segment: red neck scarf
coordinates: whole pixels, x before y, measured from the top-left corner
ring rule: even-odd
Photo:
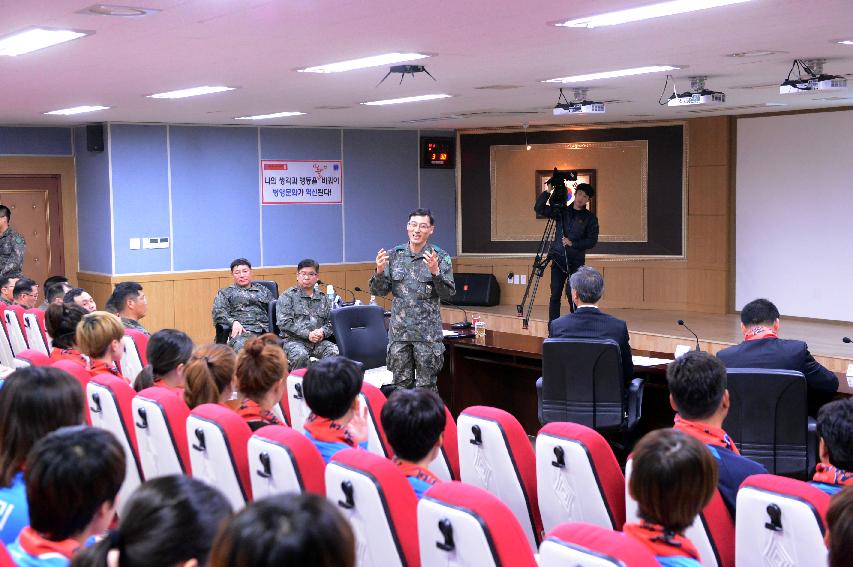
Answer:
[[[86,366],[86,360],[80,352],[74,349],[62,349],[58,347],[54,347],[51,351],[50,358],[52,361],[69,360],[79,364],[85,368]]]
[[[744,338],[745,341],[757,340],[767,338],[778,338],[777,334],[771,329],[766,327],[761,326],[757,326],[751,328],[745,333]]]
[[[681,431],[695,438],[705,444],[728,449],[734,453],[740,455],[739,450],[727,433],[723,429],[699,422],[689,421],[676,414],[673,428]]]
[[[118,370],[115,363],[109,364],[109,365],[103,360],[97,360],[93,359],[91,362],[90,372],[93,374],[111,374],[124,380],[126,380]]]
[[[32,556],[38,557],[47,554],[58,554],[63,556],[70,560],[75,552],[81,547],[80,543],[72,539],[68,539],[61,541],[52,541],[45,538],[40,535],[28,525],[19,533],[19,542],[22,549]]]
[[[273,412],[262,408],[258,403],[248,398],[244,398],[241,402],[237,412],[246,422],[263,422],[272,425],[280,425],[281,423]]]
[[[833,485],[853,485],[853,472],[848,472],[828,464],[818,463],[816,466],[816,471],[812,481]]]
[[[323,442],[336,442],[343,443],[351,447],[356,447],[355,441],[346,427],[331,419],[318,416],[312,412],[304,423],[304,427],[311,435],[315,440]]]
[[[675,556],[690,557],[698,561],[700,557],[698,551],[691,541],[683,536],[673,532],[665,530],[661,526],[645,522],[639,524],[626,523],[622,530],[630,537],[646,546],[656,557],[665,556],[671,557]]]
[[[428,469],[420,466],[414,463],[406,462],[395,458],[395,462],[400,470],[406,478],[414,477],[431,485],[435,484],[440,480]]]

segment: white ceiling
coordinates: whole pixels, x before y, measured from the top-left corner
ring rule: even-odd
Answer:
[[[162,11],[139,19],[76,14],[91,4],[86,0],[0,0],[0,36],[34,25],[96,31],[92,36],[18,57],[0,57],[0,124],[73,124],[89,121],[236,124],[232,117],[298,110],[308,115],[253,123],[270,125],[418,128],[455,128],[557,124],[692,117],[708,114],[748,113],[852,105],[853,90],[810,95],[778,95],[778,84],[785,78],[794,58],[826,58],[825,72],[853,76],[853,46],[838,45],[832,40],[853,39],[853,0],[761,0],[699,12],[592,30],[553,27],[551,22],[648,4],[655,0],[434,0],[427,2],[397,0],[139,0],[143,3],[115,2]],[[657,64],[688,66],[674,74],[680,91],[688,91],[690,75],[709,75],[707,87],[728,94],[725,106],[676,109],[658,105],[665,73],[587,83],[590,99],[624,101],[607,105],[607,115],[555,117],[551,114],[559,89],[540,80],[562,76]],[[393,76],[377,87],[386,67],[326,75],[298,73],[294,69],[392,51],[416,51],[436,54],[421,61],[436,78]],[[207,84],[240,87],[234,91],[175,101],[148,99],[145,94]],[[383,107],[365,107],[358,102],[440,92],[455,95],[451,99]],[[71,117],[42,116],[45,111],[86,104],[112,106],[110,110]],[[758,50],[782,52],[762,57],[731,58],[726,54]],[[516,87],[500,90],[485,88],[496,84]],[[781,107],[766,107],[766,103],[786,103]]]

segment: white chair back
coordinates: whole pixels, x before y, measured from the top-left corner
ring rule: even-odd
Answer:
[[[52,341],[40,322],[38,316],[33,313],[25,312],[23,316],[26,336],[27,341],[31,349],[39,351],[49,356],[52,345]]]

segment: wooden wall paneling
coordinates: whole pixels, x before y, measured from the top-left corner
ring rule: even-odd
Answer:
[[[146,317],[141,320],[141,324],[151,333],[164,328],[175,328],[175,309],[176,305],[174,293],[174,285],[176,283],[172,280],[156,281],[142,283],[143,291],[148,299],[148,311]]]
[[[690,268],[704,267],[705,268],[728,269],[729,249],[728,217],[721,215],[700,215],[696,216],[690,215],[688,221],[688,263]]]
[[[718,215],[728,214],[733,199],[729,196],[730,190],[729,167],[724,165],[712,165],[708,166],[690,166],[689,171],[688,194],[688,215],[701,215],[705,214]]]
[[[352,290],[356,298],[366,304],[370,301],[369,280],[375,272],[375,266],[373,269],[369,268],[348,270],[345,274],[345,284],[348,289]],[[387,303],[390,306],[389,300],[384,298],[382,302],[377,298],[378,303],[383,304]],[[364,291],[359,292],[354,289],[357,287]],[[347,295],[347,301],[352,300],[351,296]]]
[[[642,268],[633,267],[604,266],[602,271],[605,282],[605,289],[602,303],[602,307],[616,307],[633,308],[640,307],[643,302],[644,277]]]
[[[174,280],[173,285],[173,307],[175,328],[179,329],[190,335],[196,344],[205,344],[213,342],[214,334],[212,319],[212,305],[217,292],[220,288],[220,278],[213,277],[194,280]]]
[[[689,166],[706,165],[729,165],[729,160],[733,117],[721,116],[717,117],[697,118],[688,121],[689,151]]]
[[[701,269],[688,269],[687,274],[687,284],[688,310],[712,313],[725,313],[728,302],[728,270],[724,269],[711,270]]]
[[[649,267],[644,269],[643,289],[644,295],[644,307],[651,308],[677,309],[684,308],[687,302],[687,270],[676,268]]]

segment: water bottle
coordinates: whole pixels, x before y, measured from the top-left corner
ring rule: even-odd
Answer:
[[[326,293],[328,300],[329,298],[330,303],[334,304],[335,296],[335,291],[333,285],[329,284],[326,287]]]
[[[370,298],[369,305],[377,305],[376,297],[375,295],[371,295]]]

